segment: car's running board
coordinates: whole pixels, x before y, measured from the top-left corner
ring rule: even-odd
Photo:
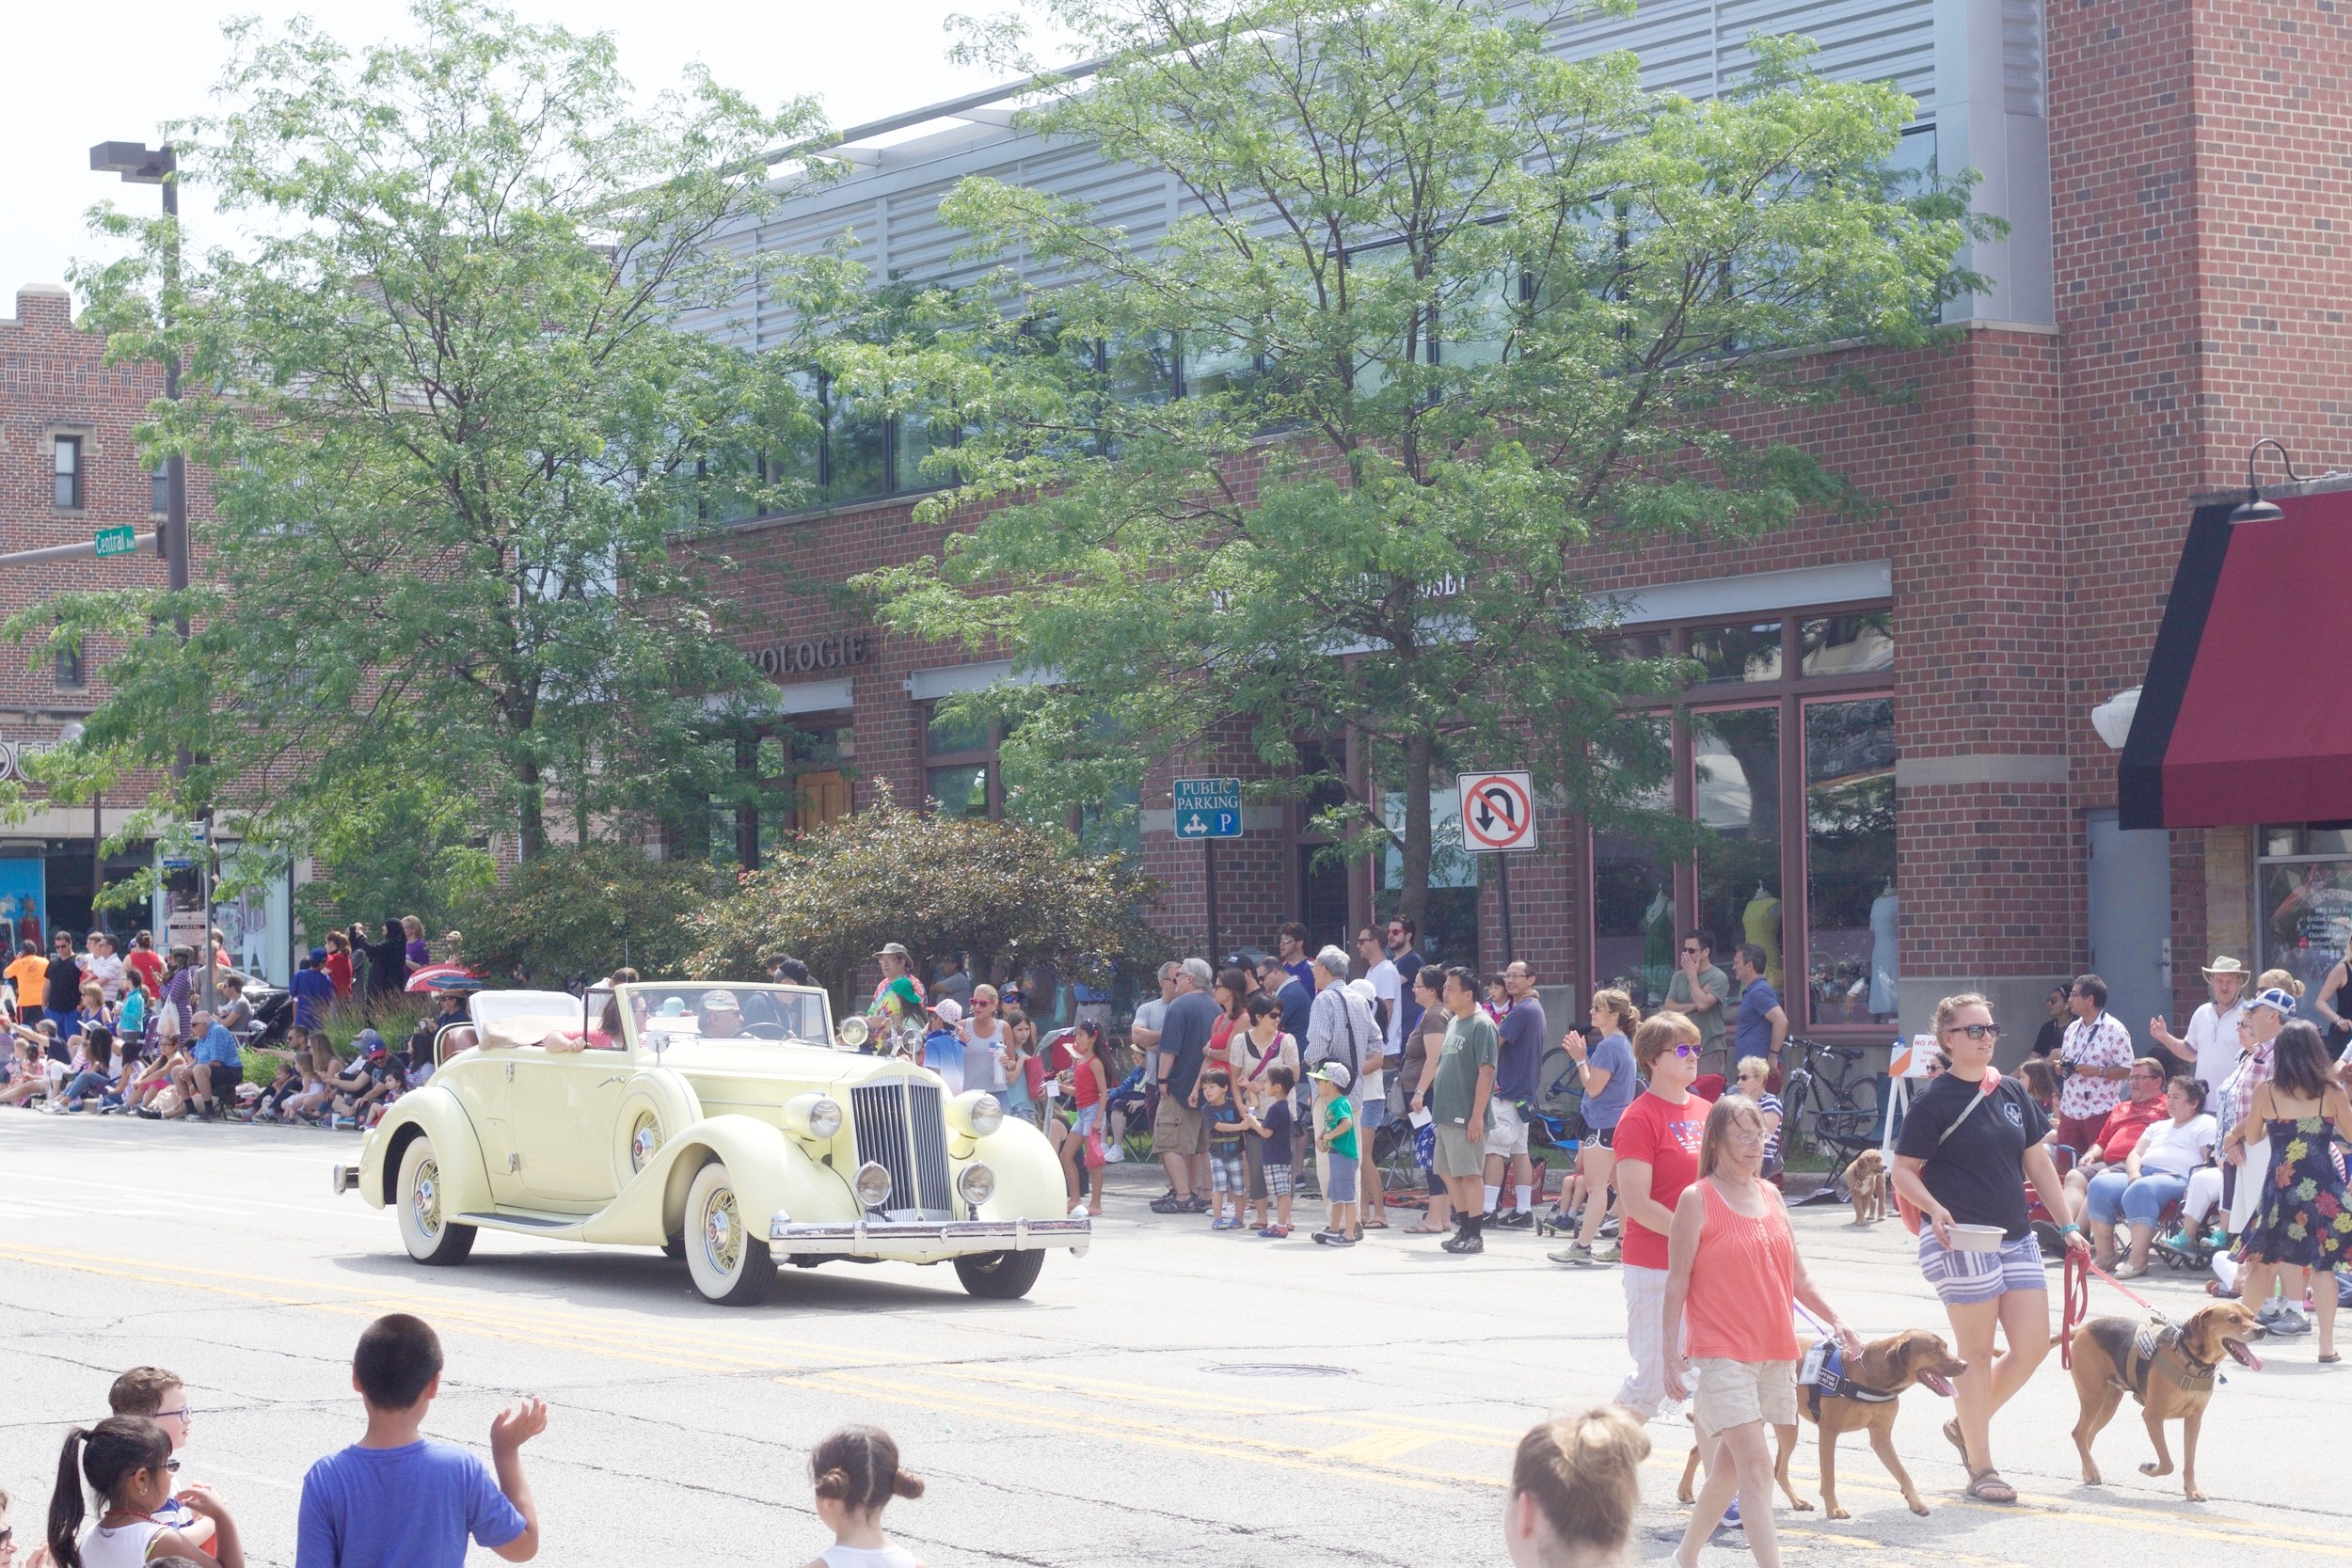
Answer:
[[[590,1215],[574,1218],[507,1212],[469,1212],[456,1215],[456,1223],[509,1228],[560,1230],[576,1228],[584,1224]]]

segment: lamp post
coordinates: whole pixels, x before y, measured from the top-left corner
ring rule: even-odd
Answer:
[[[163,214],[174,221],[165,255],[164,327],[170,327],[169,302],[179,286],[181,255],[176,222],[179,214],[176,153],[169,144],[151,150],[140,142],[104,142],[90,148],[91,170],[117,173],[124,182],[160,185]],[[176,453],[167,459],[167,518],[157,536],[158,550],[167,563],[168,586],[176,596],[190,586],[190,543],[186,511],[185,458]],[[206,834],[202,878],[204,928],[199,944],[205,1007],[213,1006],[210,872],[211,838]],[[167,354],[165,365],[165,398],[177,402],[180,396],[180,357],[175,350]],[[183,794],[190,759],[184,746],[176,754],[171,768],[176,793]],[[175,613],[175,631],[183,644],[189,637],[189,624],[183,609]]]
[[[2289,451],[2278,439],[2265,437],[2255,442],[2249,450],[2248,459],[2248,499],[2233,511],[2229,521],[2233,525],[2281,520],[2284,515],[2282,509],[2262,497],[2255,466],[2263,447],[2269,446],[2277,451],[2286,470],[2289,483],[2301,483],[2305,479],[2295,471]]]

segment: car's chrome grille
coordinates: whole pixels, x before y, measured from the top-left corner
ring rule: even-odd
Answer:
[[[880,1164],[891,1176],[892,1196],[883,1212],[891,1218],[951,1218],[949,1168],[943,1109],[937,1086],[898,1081],[852,1086],[850,1093],[851,1121],[858,1161]]]

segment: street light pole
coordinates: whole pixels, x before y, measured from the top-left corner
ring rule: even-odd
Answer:
[[[176,152],[169,144],[151,150],[141,142],[104,142],[90,148],[90,166],[94,172],[117,172],[125,182],[160,185],[164,215],[172,220],[167,245],[162,322],[167,330],[171,326],[170,303],[180,284],[181,252],[177,226],[179,213]],[[167,564],[168,586],[176,596],[186,592],[191,580],[185,459],[176,452],[167,459],[167,518],[155,540]],[[210,863],[211,835],[207,832],[204,851],[206,858],[203,890],[204,930],[199,943],[204,1003],[208,1011],[214,1004],[211,939]],[[175,348],[165,355],[165,398],[176,402],[181,397],[179,355]],[[191,758],[183,746],[176,753],[171,769],[176,794],[182,796]],[[175,631],[183,644],[191,633],[184,608],[175,611]]]

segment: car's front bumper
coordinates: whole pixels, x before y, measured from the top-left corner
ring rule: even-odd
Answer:
[[[1090,1243],[1090,1217],[1008,1221],[865,1220],[854,1222],[795,1222],[780,1212],[771,1220],[768,1241],[775,1251],[795,1255],[855,1257],[859,1256],[954,1255],[1062,1247],[1081,1255]]]

